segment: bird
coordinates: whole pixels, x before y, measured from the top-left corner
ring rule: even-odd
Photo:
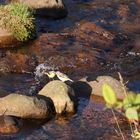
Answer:
[[[56,72],[54,71],[47,71],[49,72],[44,72],[44,74],[45,74],[51,79],[52,79],[56,76]]]
[[[59,80],[61,80],[63,82],[69,81],[73,82],[73,80],[72,80],[65,74],[59,71],[56,71],[55,73]]]

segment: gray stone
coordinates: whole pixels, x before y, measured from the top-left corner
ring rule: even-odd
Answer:
[[[67,112],[75,112],[75,107],[76,99],[73,89],[71,88],[67,85],[61,81],[57,80],[55,80],[48,83],[48,84],[44,86],[44,87],[39,93],[39,95],[41,95],[51,98],[54,104],[54,105],[56,112],[57,113],[62,114],[60,113]]]
[[[34,118],[39,119],[48,118],[50,114],[49,110],[49,106],[45,100],[37,98],[38,97],[31,97],[23,95],[15,94],[10,94],[2,98],[0,98],[0,114],[3,115],[3,114],[8,115],[24,118]]]
[[[102,88],[104,84],[107,84],[111,86],[115,92],[118,99],[123,99],[125,96],[123,88],[120,82],[116,79],[110,76],[98,76],[95,81],[91,81],[89,82],[85,80],[87,79],[81,79],[81,81],[83,81],[90,85],[90,86],[92,89],[92,90],[91,94],[98,95],[98,96],[102,96]]]

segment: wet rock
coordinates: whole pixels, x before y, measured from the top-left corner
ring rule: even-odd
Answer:
[[[41,95],[51,98],[54,104],[56,112],[60,114],[64,112],[75,112],[76,97],[75,97],[73,89],[69,87],[69,86],[62,82],[58,80],[57,80],[49,82],[45,87],[44,85],[44,87],[39,93],[39,95]]]
[[[1,58],[0,65],[0,75],[4,73],[6,73],[10,71],[10,68],[6,61],[5,61],[2,59]]]
[[[47,102],[45,100],[37,98],[38,97],[31,97],[23,95],[15,94],[11,94],[2,98],[0,98],[0,112],[1,116],[4,112],[5,115],[9,115],[23,118],[35,118],[37,119],[48,118],[50,114],[49,109],[49,102],[47,105]]]
[[[91,46],[99,48],[106,49],[110,48],[112,46],[112,42],[115,36],[113,35],[115,34],[113,34],[99,26],[98,26],[93,22],[82,22],[84,23],[80,23],[80,24],[73,32],[73,33],[76,37],[77,40],[83,42],[83,41],[87,42],[91,44]]]
[[[0,28],[0,48],[11,48],[16,47],[22,44],[20,43],[22,42],[20,42],[14,37],[12,33],[5,29]]]
[[[20,119],[19,121],[17,118],[11,116],[7,116],[3,115],[4,116],[0,116],[0,133],[5,134],[17,133],[20,129],[21,125]]]
[[[127,20],[129,12],[129,8],[128,5],[124,5],[122,4],[121,6],[120,4],[117,12],[117,14],[121,19],[123,23],[126,19]]]
[[[19,73],[17,72],[25,73],[29,71],[31,71],[32,65],[32,63],[35,63],[31,60],[33,59],[28,55],[20,53],[12,53],[8,52],[7,54],[6,52],[6,59],[2,60],[6,62],[3,64],[2,62],[3,66],[5,63],[5,67],[4,67],[7,71],[5,72],[12,71],[10,72],[15,72]]]
[[[11,0],[12,2],[16,2],[14,1],[27,4],[28,6],[36,10],[36,14],[40,16],[44,16],[50,18],[57,19],[66,17],[68,12],[64,5],[63,0],[40,0],[42,1],[38,0]]]
[[[137,73],[139,73],[140,69],[140,53],[138,53],[133,51],[129,51],[129,52],[120,58],[119,57],[120,62],[119,60],[118,67],[119,65],[120,69],[122,72],[128,74],[126,75],[130,74],[134,74],[133,75]]]
[[[92,90],[91,94],[98,95],[98,96],[102,96],[102,89],[104,83],[105,85],[105,83],[111,86],[115,92],[118,99],[123,99],[125,96],[123,88],[120,82],[116,79],[110,76],[98,76],[95,81],[86,81],[86,79],[82,79],[82,81],[85,81],[91,86]]]

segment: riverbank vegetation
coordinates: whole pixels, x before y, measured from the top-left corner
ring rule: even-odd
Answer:
[[[0,27],[1,27],[11,32],[17,40],[22,41],[26,41],[31,38],[33,37],[35,31],[34,20],[33,14],[33,10],[32,10],[27,6],[23,4],[16,3],[12,3],[10,4],[5,6],[3,5],[0,6]]]

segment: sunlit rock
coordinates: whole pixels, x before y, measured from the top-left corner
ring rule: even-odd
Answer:
[[[56,112],[60,114],[64,112],[75,112],[76,97],[75,97],[73,89],[69,87],[69,86],[62,82],[58,80],[56,80],[49,82],[39,93],[39,95],[43,95],[52,99],[52,101],[53,101]]]
[[[31,97],[23,95],[15,94],[11,94],[2,98],[0,98],[0,114],[3,115],[3,114],[8,115],[24,118],[34,118],[39,119],[48,118],[50,114],[49,109],[50,111],[49,102],[47,105],[47,102],[45,100],[37,98],[38,97]]]
[[[82,79],[80,80],[88,83],[86,84],[89,84],[92,89],[91,94],[95,95],[102,96],[102,88],[104,84],[106,84],[110,85],[115,92],[118,99],[123,99],[125,96],[124,90],[122,85],[121,85],[120,81],[119,81],[116,79],[110,76],[98,76],[96,79],[96,80],[87,82],[86,79]]]

